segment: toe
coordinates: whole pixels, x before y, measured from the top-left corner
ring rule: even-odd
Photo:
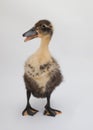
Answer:
[[[60,111],[56,111],[57,116],[58,114],[62,114],[62,112]]]
[[[27,112],[28,114],[32,116],[36,114],[38,112],[32,109],[28,109]]]
[[[23,111],[22,114],[23,116],[27,116],[28,114],[27,110]]]
[[[45,110],[44,113],[44,115],[49,116],[54,116],[52,117],[56,116],[56,113],[54,111]]]

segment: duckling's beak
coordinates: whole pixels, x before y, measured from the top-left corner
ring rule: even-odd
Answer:
[[[23,34],[23,37],[26,37],[24,41],[25,42],[26,42],[34,38],[38,37],[38,32],[37,34],[36,30],[34,26],[33,28],[29,30]]]

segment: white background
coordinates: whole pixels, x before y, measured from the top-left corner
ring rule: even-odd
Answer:
[[[0,0],[0,129],[3,130],[32,130],[30,129],[36,130],[38,129],[43,130],[80,130],[93,130],[93,1],[91,0],[38,0]],[[39,19],[49,19],[53,24],[55,29],[53,37],[50,44],[50,50],[53,55],[58,61],[61,67],[64,77],[64,82],[56,90],[52,95],[51,102],[52,107],[62,110],[62,114],[55,117],[56,118],[43,116],[44,106],[46,103],[46,99],[37,99],[32,96],[31,102],[33,107],[40,111],[33,117],[25,117],[21,116],[21,113],[25,107],[26,103],[25,85],[23,79],[24,67],[24,63],[28,56],[32,54],[39,46],[40,39],[35,39],[27,43],[23,42],[22,34],[33,26]]]

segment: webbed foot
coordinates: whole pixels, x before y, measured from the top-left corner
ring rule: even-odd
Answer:
[[[30,106],[27,106],[22,113],[23,116],[29,115],[32,116],[34,115],[39,111],[35,109]]]
[[[45,107],[44,115],[56,117],[55,116],[62,113],[61,111],[54,109],[53,109],[49,107]]]

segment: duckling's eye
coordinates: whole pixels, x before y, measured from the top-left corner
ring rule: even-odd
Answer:
[[[43,29],[47,27],[43,24],[42,26],[41,24],[41,28],[43,28]]]

